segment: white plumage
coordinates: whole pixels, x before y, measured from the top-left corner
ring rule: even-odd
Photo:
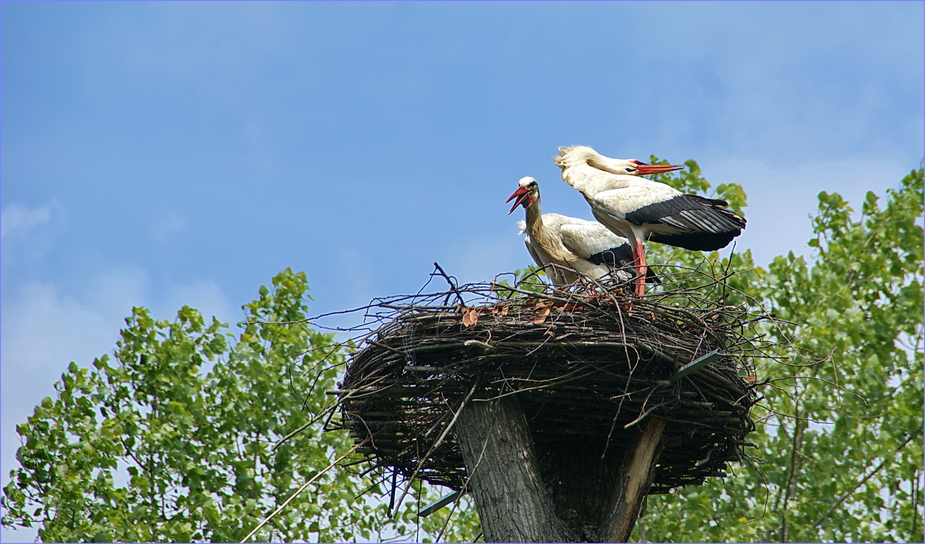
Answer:
[[[646,165],[638,161],[613,159],[601,155],[588,146],[560,147],[560,154],[553,160],[562,170],[563,180],[581,193],[589,203],[595,218],[613,232],[626,237],[631,245],[639,279],[647,270],[642,242],[649,240],[694,250],[710,251],[724,247],[745,228],[745,219],[725,208],[728,202],[684,194],[667,185],[637,176],[682,169],[681,165]],[[642,295],[643,281],[637,281],[636,293]]]
[[[613,233],[600,223],[574,218],[552,213],[542,214],[538,184],[533,177],[524,177],[519,182],[519,188],[508,198],[508,202],[516,199],[509,214],[522,204],[526,211],[526,222],[519,221],[518,226],[526,233],[525,244],[534,261],[545,270],[554,285],[560,286],[574,283],[581,275],[600,281],[612,276],[621,282],[633,278],[632,261],[632,251],[626,239]],[[649,281],[658,281],[652,274]]]

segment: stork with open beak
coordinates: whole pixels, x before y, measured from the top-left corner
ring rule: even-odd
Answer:
[[[745,228],[746,220],[726,208],[728,202],[683,193],[665,184],[640,177],[646,175],[683,169],[682,165],[648,165],[639,161],[614,159],[603,156],[587,146],[574,146],[560,149],[554,161],[562,170],[562,179],[581,193],[589,203],[595,218],[613,232],[626,237],[632,246],[634,263],[637,267],[637,278],[641,278],[648,271],[642,242],[649,240],[692,250],[711,251],[724,247]],[[644,291],[643,282],[637,280],[636,293],[640,296]]]
[[[524,242],[537,265],[544,268],[554,285],[559,286],[571,284],[583,276],[602,281],[610,275],[619,281],[627,281],[633,278],[632,265],[632,250],[626,239],[616,235],[598,222],[579,219],[552,213],[542,214],[538,182],[533,177],[524,177],[519,182],[519,187],[506,201],[515,200],[509,214],[522,205],[526,211],[526,223],[522,226],[527,235]],[[653,274],[649,274],[648,281],[657,282],[658,278]]]

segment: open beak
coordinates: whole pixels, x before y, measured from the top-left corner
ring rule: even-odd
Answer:
[[[524,187],[519,187],[507,200],[506,202],[510,202],[512,200],[516,198],[516,200],[510,211],[508,213],[509,215],[528,198],[528,189]]]
[[[638,175],[647,175],[656,174],[674,171],[683,169],[685,165],[651,165],[643,163],[637,163]]]

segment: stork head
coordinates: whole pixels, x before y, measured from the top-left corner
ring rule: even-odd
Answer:
[[[598,164],[592,164],[597,167],[614,174],[642,176],[673,171],[683,169],[684,165],[651,165],[635,159],[624,160],[616,159],[607,159],[610,163]]]
[[[562,169],[585,164],[616,175],[626,175],[641,176],[667,172],[684,169],[684,165],[650,165],[634,159],[627,160],[621,159],[614,159],[601,155],[588,146],[573,146],[568,148],[560,148],[560,153],[554,160]]]
[[[516,199],[509,213],[510,215],[521,203],[525,209],[532,205],[539,200],[539,194],[538,183],[534,178],[527,176],[519,180],[519,188],[508,198],[506,202]]]
[[[591,157],[599,155],[593,149],[587,146],[580,146],[562,147],[559,148],[559,155],[553,158],[555,164],[564,170],[571,167],[575,167],[581,165],[588,165]]]

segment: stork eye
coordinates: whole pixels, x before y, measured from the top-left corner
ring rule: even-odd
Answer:
[[[630,173],[631,173],[637,170],[635,168],[627,167],[625,170]]]

